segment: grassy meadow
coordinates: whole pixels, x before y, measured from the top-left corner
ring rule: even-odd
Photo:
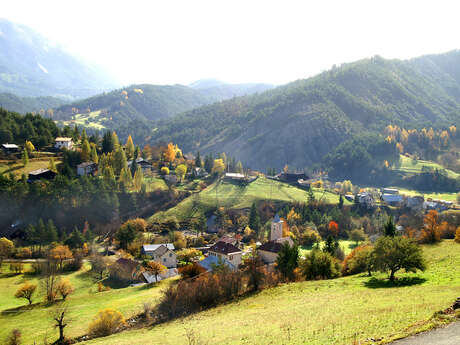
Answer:
[[[189,339],[194,338],[197,344],[310,344],[315,345],[368,344],[385,343],[393,339],[432,327],[435,321],[429,321],[434,313],[450,306],[460,294],[460,245],[446,239],[443,243],[432,246],[423,246],[428,263],[427,271],[415,274],[398,273],[402,286],[392,286],[386,281],[377,281],[364,275],[351,276],[333,280],[301,282],[283,285],[197,314],[150,328],[123,332],[104,338],[95,339],[83,343],[88,345],[171,344],[190,344]],[[374,342],[365,340],[371,338],[380,339]]]
[[[346,256],[347,255],[356,247],[356,242],[348,240],[339,240],[339,245],[343,250]],[[299,248],[300,254],[301,256],[305,256],[307,254],[312,250],[312,246],[302,246]],[[321,241],[323,242],[320,242],[320,248],[324,248],[325,241]]]
[[[62,125],[66,126],[66,125],[70,126],[77,125],[82,127],[93,128],[99,130],[105,129],[105,125],[102,125],[102,121],[109,119],[106,117],[101,117],[101,111],[100,110],[82,114],[81,113],[74,115],[74,120],[64,121],[59,121]]]
[[[203,211],[214,208],[217,206],[222,207],[238,209],[251,207],[252,203],[261,200],[281,201],[283,202],[306,201],[308,197],[307,191],[285,183],[261,177],[247,185],[241,185],[229,182],[224,182],[214,183],[199,193],[196,193],[190,197],[184,200],[174,207],[164,212],[160,212],[152,216],[149,220],[158,220],[166,216],[175,215],[180,221],[193,214],[194,209],[197,207]],[[314,189],[315,197],[328,203],[336,204],[339,200],[339,195],[326,191],[318,189]],[[344,203],[349,203],[346,199]]]
[[[414,165],[412,159],[403,155],[400,155],[400,166],[393,169],[399,171],[410,174],[417,174],[421,173],[424,166],[429,168],[441,170],[445,170],[450,178],[455,178],[453,179],[459,178],[460,174],[453,171],[445,168],[439,164],[431,161],[419,160],[418,159]]]
[[[42,168],[48,168],[49,164],[49,158],[29,158],[29,163],[25,168],[21,160],[17,160],[13,161],[9,160],[0,160],[0,174],[6,174],[13,173],[17,177],[21,177],[23,173],[27,175],[30,172]],[[54,159],[56,166],[62,162],[59,158],[54,157]]]
[[[22,339],[24,344],[30,344],[34,341],[42,343],[45,337],[52,341],[56,339],[57,333],[53,326],[50,314],[54,308],[45,304],[43,292],[37,277],[25,274],[15,275],[8,272],[8,265],[4,263],[0,279],[0,344],[15,327],[22,331]],[[148,288],[144,286],[118,289],[102,292],[97,292],[96,279],[87,271],[88,265],[77,272],[63,275],[75,286],[75,292],[67,298],[70,320],[72,320],[66,328],[66,334],[71,337],[75,337],[85,334],[89,323],[99,310],[107,308],[113,308],[119,310],[126,318],[142,311],[143,302],[148,301],[155,302],[161,295],[161,291],[174,280],[160,282],[156,287]],[[14,294],[18,287],[26,281],[38,284],[37,293],[33,305],[29,306],[27,300],[14,298]]]

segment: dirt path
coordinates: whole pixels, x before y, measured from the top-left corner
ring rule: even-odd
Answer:
[[[447,327],[440,328],[403,339],[397,341],[390,344],[391,345],[460,345],[460,322],[450,323]]]

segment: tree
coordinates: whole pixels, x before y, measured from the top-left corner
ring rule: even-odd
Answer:
[[[119,242],[121,248],[126,250],[129,244],[136,238],[137,234],[135,227],[130,224],[126,224],[122,225],[115,235],[115,239]]]
[[[84,242],[84,238],[80,231],[79,231],[77,227],[75,227],[69,238],[63,243],[72,249],[82,248]]]
[[[133,182],[132,176],[130,170],[126,167],[124,167],[121,171],[119,181],[121,182],[127,187],[131,186]]]
[[[127,169],[127,163],[126,156],[123,149],[119,147],[115,152],[114,156],[113,165],[114,171],[116,175],[120,175],[120,174],[123,169]]]
[[[63,262],[66,260],[74,258],[72,253],[67,245],[59,245],[49,251],[49,258],[54,261],[58,262],[58,266],[61,271],[63,268]]]
[[[337,238],[339,232],[339,228],[338,224],[334,221],[330,221],[328,225],[328,230],[330,234],[331,235],[336,238]]]
[[[147,271],[154,275],[155,275],[155,281],[158,282],[158,275],[163,273],[166,272],[167,268],[165,266],[158,262],[154,261],[150,261],[146,264],[145,268]]]
[[[351,231],[349,235],[350,240],[355,241],[356,243],[356,245],[358,245],[360,241],[365,241],[367,238],[366,234],[365,234],[363,229],[355,229]]]
[[[244,261],[245,271],[249,276],[249,280],[248,285],[252,285],[252,291],[258,291],[263,281],[264,275],[263,271],[264,263],[260,257],[257,253],[253,253],[253,255],[248,258]]]
[[[456,230],[455,238],[455,242],[460,243],[460,225]]]
[[[394,237],[396,234],[396,227],[394,223],[393,222],[393,217],[391,216],[390,215],[387,222],[384,226],[384,236],[390,237]]]
[[[102,143],[102,152],[107,153],[114,151],[114,145],[112,133],[110,131],[106,131],[103,136]]]
[[[182,182],[184,178],[187,171],[187,166],[185,164],[181,164],[177,166],[175,170],[176,176],[178,176],[181,182]]]
[[[378,239],[375,245],[373,257],[373,264],[376,269],[382,272],[390,272],[389,277],[390,281],[394,281],[396,272],[403,269],[407,272],[415,272],[418,270],[424,271],[427,266],[423,257],[421,248],[412,240],[404,237],[395,237],[383,236]]]
[[[223,174],[225,170],[225,165],[223,161],[223,159],[215,159],[213,165],[212,170],[211,172],[218,175]]]
[[[344,203],[344,198],[342,194],[340,194],[339,199],[339,206],[338,204],[339,209],[341,209],[342,211]]]
[[[27,152],[29,155],[36,150],[35,149],[35,148],[31,141],[26,140],[25,143],[24,147]]]
[[[368,272],[369,277],[373,269],[373,264],[372,266],[373,258],[373,247],[369,245],[362,245],[355,248],[345,259],[343,263],[342,270],[342,275],[350,275],[364,272]]]
[[[81,160],[84,162],[86,162],[90,160],[91,149],[89,143],[87,139],[86,139],[82,142],[81,149]]]
[[[91,264],[91,271],[97,274],[99,278],[99,280],[103,280],[104,279],[104,275],[108,272],[108,269],[110,264],[110,260],[106,257],[99,255],[93,255],[89,260]]]
[[[301,261],[300,268],[303,274],[307,280],[322,279],[330,279],[339,276],[339,274],[336,262],[332,255],[326,252],[321,251],[317,249],[314,249]]]
[[[29,157],[28,152],[25,148],[22,153],[22,160],[24,167],[28,167],[27,166],[29,162]]]
[[[53,344],[60,345],[65,345],[70,343],[67,340],[64,335],[64,328],[68,325],[68,321],[66,317],[67,312],[68,310],[66,305],[61,305],[58,307],[57,305],[55,308],[52,312],[52,318],[55,322],[55,328],[59,328],[59,337],[57,341]]]
[[[65,301],[68,295],[69,295],[75,291],[74,287],[73,286],[68,279],[60,279],[56,285],[56,289],[57,293],[61,295],[62,299]]]
[[[201,167],[202,165],[200,154],[199,150],[197,153],[197,155],[195,159],[195,166],[197,167]]]
[[[236,172],[239,173],[243,173],[243,166],[241,162],[242,161],[238,161],[236,167]]]
[[[174,145],[171,143],[169,143],[164,154],[164,160],[169,163],[173,163],[176,158],[176,153]]]
[[[169,168],[164,166],[165,167],[163,167],[160,169],[161,175],[169,175],[170,171]]]
[[[8,258],[13,252],[14,250],[14,243],[10,240],[4,237],[0,238],[0,271],[4,259]]]
[[[126,149],[127,158],[129,159],[133,159],[135,147],[134,146],[133,140],[130,134],[128,137],[125,145]]]
[[[281,273],[285,279],[293,279],[294,275],[294,270],[298,267],[299,251],[297,245],[290,246],[289,242],[284,242],[281,247],[280,253],[279,251],[276,262],[277,264],[277,270],[281,272]]]
[[[307,201],[308,205],[312,205],[315,201],[315,196],[312,188],[310,184],[308,191]]]
[[[107,336],[114,333],[118,330],[125,324],[125,320],[122,314],[116,310],[110,309],[106,309],[99,312],[93,321],[89,324],[89,334],[95,337]]]
[[[441,239],[441,231],[442,225],[448,225],[446,224],[438,224],[438,214],[436,210],[431,210],[424,216],[424,226],[421,233],[421,243],[429,243],[431,244],[439,242]]]
[[[49,219],[46,225],[46,240],[48,243],[52,243],[57,241],[58,239],[58,235],[57,230],[52,219]]]
[[[251,207],[249,218],[249,225],[250,229],[254,230],[258,235],[261,227],[260,218],[255,203],[254,201]]]
[[[33,303],[32,302],[33,296],[36,290],[37,286],[36,284],[28,283],[30,282],[25,282],[24,284],[19,287],[14,296],[16,298],[23,298],[29,301],[29,305]]]
[[[134,175],[133,181],[135,190],[138,191],[140,191],[144,178],[143,174],[142,169],[141,167],[138,167]]]
[[[48,169],[54,172],[57,172],[57,168],[53,157],[50,157],[49,163],[48,165]]]
[[[96,145],[91,145],[91,149],[90,158],[91,161],[97,164],[99,160],[96,148]]]
[[[328,253],[333,256],[334,256],[339,246],[339,244],[336,238],[335,238],[331,235],[329,235],[326,239],[323,249],[323,251]]]
[[[120,145],[118,137],[115,131],[113,131],[112,134],[113,148],[115,151],[119,149],[120,147]]]

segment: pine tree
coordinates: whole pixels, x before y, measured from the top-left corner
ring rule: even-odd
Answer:
[[[116,175],[120,175],[121,171],[127,167],[127,163],[126,156],[123,149],[119,147],[118,148],[115,153],[114,158],[113,164],[114,172]]]
[[[131,165],[131,175],[134,176],[139,166],[136,160],[134,159],[133,158]]]
[[[133,179],[132,181],[132,176],[130,170],[126,167],[124,167],[121,172],[120,174],[119,181],[123,183],[125,187],[128,187],[132,185]]]
[[[90,160],[93,162],[97,164],[99,160],[98,155],[96,149],[96,145],[92,145],[90,156]]]
[[[82,144],[85,140],[89,139],[87,137],[87,134],[85,128],[83,128],[81,134],[81,140]]]
[[[133,161],[134,160],[135,160],[141,156],[141,151],[139,146],[137,144],[134,151]]]
[[[22,153],[22,159],[24,167],[26,167],[28,165],[29,161],[28,153],[27,149],[24,149]]]
[[[237,161],[239,162],[236,165],[236,172],[239,173],[243,173],[243,167],[241,161]]]
[[[126,155],[128,159],[132,159],[133,157],[135,148],[134,145],[131,135],[129,135],[127,139],[125,147],[126,147]]]
[[[109,153],[114,151],[114,145],[112,133],[110,131],[106,131],[104,134],[102,141],[102,151],[105,153]]]
[[[255,203],[253,203],[251,207],[249,218],[249,227],[256,232],[258,235],[261,227],[260,220],[260,219]]]
[[[56,242],[58,239],[58,235],[57,230],[52,219],[49,219],[47,223],[46,229],[47,233],[47,242],[50,243]]]
[[[394,223],[393,222],[393,217],[391,216],[390,215],[387,222],[384,226],[384,236],[391,237],[395,237],[396,233],[396,228]]]
[[[134,186],[137,192],[138,191],[140,190],[143,183],[144,176],[143,175],[142,168],[140,167],[138,167],[134,175]]]
[[[118,137],[115,131],[112,132],[112,136],[113,146],[114,150],[118,150],[120,146]]]
[[[197,155],[195,159],[195,166],[197,167],[201,167],[202,163],[201,160],[200,153],[198,150]]]
[[[84,239],[81,233],[78,229],[79,228],[75,227],[74,230],[70,236],[65,242],[65,245],[69,246],[69,248],[73,249],[80,248],[82,247],[84,243]]]
[[[85,139],[82,144],[81,149],[81,158],[83,162],[88,162],[90,159],[91,149],[89,143],[87,139]]]
[[[311,186],[309,186],[308,195],[308,204],[310,205],[314,203],[315,202],[315,198],[313,190]]]
[[[343,209],[344,199],[342,194],[340,194],[339,201],[339,209]]]

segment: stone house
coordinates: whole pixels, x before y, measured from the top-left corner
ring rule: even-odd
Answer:
[[[143,245],[141,252],[143,255],[150,256],[152,260],[160,263],[168,268],[177,268],[177,256],[173,249],[175,249],[173,243],[166,243],[168,244],[163,244]]]

